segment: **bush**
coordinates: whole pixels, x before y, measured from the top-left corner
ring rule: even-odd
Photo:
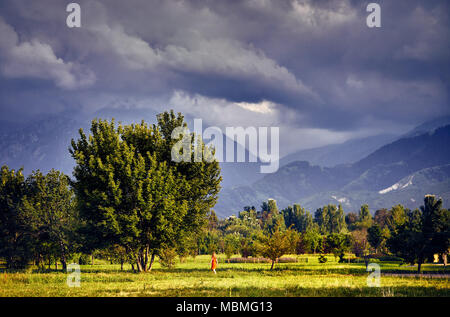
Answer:
[[[239,258],[231,258],[227,260],[225,260],[229,263],[266,263],[271,262],[271,260],[267,258],[248,257],[243,257]]]
[[[363,258],[357,257],[359,258],[354,258],[350,259],[350,263],[365,263],[365,262],[364,258]],[[375,258],[369,258],[368,264],[369,263],[373,263],[380,262],[380,260]]]
[[[285,257],[281,257],[283,258],[279,258],[277,262],[280,263],[295,263],[299,261],[295,258]]]
[[[267,258],[259,257],[252,257],[246,258],[243,257],[239,258],[231,258],[225,261],[228,263],[267,263],[271,262],[271,260]],[[280,263],[294,263],[299,262],[297,258],[285,257],[281,257],[275,262]]]
[[[327,261],[327,259],[325,255],[321,254],[318,259],[319,263],[326,263]]]
[[[401,258],[396,256],[387,255],[382,256],[378,257],[378,260],[381,261],[388,261],[401,262],[405,261]]]
[[[163,248],[160,252],[159,257],[159,261],[162,267],[168,268],[170,269],[175,267],[175,262],[177,254],[176,249],[174,248]]]
[[[85,254],[81,254],[78,260],[78,264],[82,265],[86,265],[91,263],[91,259],[89,255]]]

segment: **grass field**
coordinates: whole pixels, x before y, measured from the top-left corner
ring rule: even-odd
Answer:
[[[67,273],[53,271],[44,273],[35,273],[32,269],[24,273],[0,273],[0,296],[138,296],[215,296],[226,297],[243,296],[254,297],[267,296],[271,297],[308,296],[450,296],[449,276],[437,278],[405,276],[405,273],[416,273],[417,268],[392,262],[381,262],[381,287],[368,287],[367,282],[368,273],[362,263],[338,264],[332,256],[328,257],[329,261],[324,264],[318,263],[317,257],[309,256],[308,263],[279,263],[272,272],[268,263],[225,263],[225,256],[219,256],[219,263],[216,276],[209,269],[210,256],[199,256],[194,259],[190,258],[183,263],[178,263],[175,269],[161,268],[158,262],[150,273],[132,273],[129,265],[124,265],[124,271],[120,271],[120,265],[110,265],[100,261],[95,265],[81,265],[81,287],[67,287]],[[429,264],[423,266],[424,273],[450,273],[449,269],[442,266]],[[398,275],[389,275],[394,273],[401,273]]]

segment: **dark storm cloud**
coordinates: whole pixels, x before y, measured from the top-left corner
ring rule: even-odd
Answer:
[[[229,103],[254,103],[258,106],[264,99],[279,107],[273,123],[281,126],[351,133],[367,129],[393,129],[399,126],[406,127],[450,112],[448,99],[450,58],[449,3],[445,1],[378,1],[382,8],[382,28],[370,29],[365,25],[367,1],[279,1],[259,0],[237,1],[79,1],[82,9],[82,27],[76,30],[65,27],[65,3],[54,1],[3,1],[0,5],[0,53],[2,92],[0,109],[3,117],[27,112],[26,101],[33,102],[34,112],[41,108],[42,112],[57,112],[67,108],[96,108],[131,99],[141,104],[147,101],[152,108],[152,100],[170,99],[176,91],[193,98],[175,99],[194,102],[196,96],[208,97],[224,107]],[[253,115],[247,106],[248,123],[252,125]],[[236,112],[237,123],[245,113]],[[233,125],[233,116],[227,116],[229,125]],[[188,104],[184,111],[190,112]]]

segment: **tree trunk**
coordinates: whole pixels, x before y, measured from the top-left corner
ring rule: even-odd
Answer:
[[[60,241],[61,255],[61,260],[63,271],[66,271],[67,270],[66,257],[64,244]]]
[[[124,262],[122,259],[120,263],[121,265],[121,271],[123,271],[123,266]]]
[[[149,249],[148,245],[145,249],[144,264],[144,271],[147,272],[148,270],[147,263],[148,265],[148,253]]]
[[[55,269],[58,270],[58,263],[56,258],[55,263]]]
[[[155,257],[155,253],[153,252],[151,256],[150,264],[149,267],[149,271],[151,271],[154,261]]]
[[[420,259],[418,262],[418,272],[420,275],[421,271],[421,266],[422,262]]]
[[[272,262],[270,270],[273,270],[274,265],[275,261],[273,259]]]
[[[369,258],[368,255],[364,255],[364,260],[366,268],[366,272],[367,271],[369,262]]]
[[[137,270],[138,272],[142,272],[143,271],[142,264],[142,260],[141,253],[140,250],[136,256],[136,262]]]
[[[91,257],[91,264],[93,267],[94,263],[94,255],[92,252]]]

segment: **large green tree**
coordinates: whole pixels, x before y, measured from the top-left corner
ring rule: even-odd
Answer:
[[[38,266],[44,258],[50,259],[60,260],[65,271],[67,262],[71,253],[75,251],[76,243],[75,231],[78,224],[78,219],[74,205],[74,196],[73,192],[69,187],[69,180],[67,176],[53,169],[45,175],[38,171],[32,173],[26,180],[26,194],[22,201],[22,208],[24,213],[28,215],[27,222],[30,227],[30,231],[35,240],[35,254]]]
[[[391,251],[400,256],[410,263],[418,263],[418,272],[421,272],[421,266],[427,259],[431,259],[434,254],[439,254],[446,253],[450,246],[450,211],[442,208],[442,199],[438,199],[432,195],[427,195],[424,199],[424,205],[419,209],[407,213],[407,217],[404,223],[401,222],[395,229],[391,237],[388,241],[388,245]]]
[[[215,204],[220,187],[220,170],[218,162],[205,155],[199,160],[194,159],[199,150],[208,155],[213,155],[200,139],[196,141],[194,134],[188,134],[188,138],[197,146],[188,148],[188,152],[182,154],[192,159],[178,162],[172,160],[172,150],[177,142],[186,138],[185,134],[172,138],[172,133],[176,127],[188,128],[181,114],[175,115],[172,111],[157,115],[158,124],[150,125],[143,122],[126,126],[102,120],[93,120],[91,128],[91,133],[88,138],[80,129],[80,139],[72,141],[71,153],[77,164],[74,170],[73,188],[77,194],[81,218],[85,221],[84,233],[89,236],[88,241],[92,248],[99,248],[117,244],[122,246],[135,257],[138,270],[143,271],[151,270],[154,259],[162,248],[175,247],[186,235],[199,232],[206,223],[208,213]]]
[[[9,268],[24,268],[33,257],[33,241],[29,224],[27,220],[27,216],[21,208],[21,202],[25,194],[25,184],[24,177],[22,173],[22,169],[16,170],[11,170],[6,166],[2,166],[0,172],[0,256],[6,260],[6,266]]]

